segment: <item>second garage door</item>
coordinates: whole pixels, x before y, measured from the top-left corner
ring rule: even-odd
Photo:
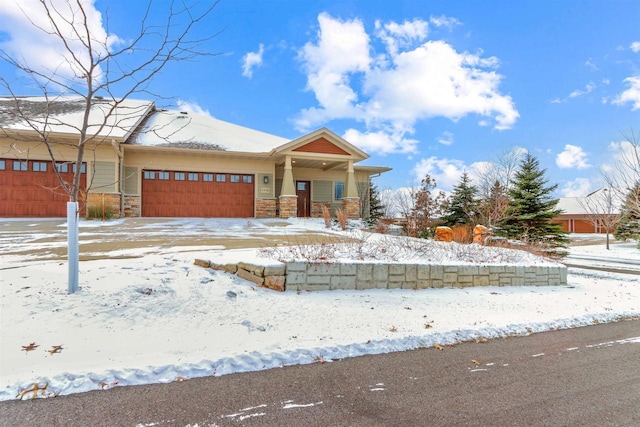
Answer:
[[[208,217],[245,218],[254,216],[254,176],[245,174],[213,173],[173,171],[143,170],[142,175],[142,217]]]

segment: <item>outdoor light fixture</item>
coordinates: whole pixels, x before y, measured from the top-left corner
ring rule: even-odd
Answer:
[[[264,184],[268,184],[269,182],[269,176],[264,176],[263,178],[263,182]]]

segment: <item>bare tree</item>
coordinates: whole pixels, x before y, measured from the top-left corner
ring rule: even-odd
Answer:
[[[490,198],[496,182],[507,192],[512,186],[513,179],[525,152],[522,148],[516,147],[508,151],[503,152],[494,160],[488,163],[483,170],[476,171],[474,179],[477,185],[479,196],[483,199]]]
[[[628,131],[621,131],[623,141],[617,144],[617,151],[613,164],[606,164],[601,167],[601,173],[615,200],[625,200],[632,188],[635,188],[640,182],[640,135],[633,128]],[[633,216],[640,217],[640,199],[633,198],[624,204],[626,208]]]
[[[588,195],[587,197],[577,200],[587,214],[589,221],[593,223],[596,229],[604,230],[606,234],[606,249],[610,250],[610,233],[612,233],[620,221],[620,208],[621,204],[616,190],[609,188],[604,188]]]
[[[196,27],[203,24],[219,1],[207,2],[202,11],[179,1],[169,5],[164,20],[159,25],[151,20],[152,1],[148,4],[135,35],[126,41],[109,34],[93,25],[88,2],[81,0],[38,0],[40,9],[36,21],[34,11],[23,12],[32,25],[44,34],[50,42],[61,47],[60,62],[44,67],[31,63],[18,53],[0,50],[0,59],[28,78],[32,84],[38,87],[44,101],[35,105],[24,100],[13,90],[11,82],[4,77],[0,77],[0,82],[13,102],[9,109],[12,120],[19,122],[45,145],[52,161],[56,162],[57,145],[63,144],[76,150],[73,180],[67,181],[56,171],[61,190],[69,196],[70,203],[75,204],[75,222],[68,210],[69,292],[75,292],[78,287],[77,279],[78,247],[77,232],[78,202],[82,192],[81,182],[82,166],[87,148],[111,141],[103,136],[112,128],[123,126],[122,121],[141,114],[137,107],[131,107],[126,101],[138,94],[154,96],[149,90],[150,81],[170,63],[191,60],[200,56],[213,54],[205,50],[203,45],[217,34],[195,39],[189,38]],[[73,96],[83,117],[79,124],[67,123],[54,113],[68,107],[70,102],[68,96]],[[72,143],[56,140],[51,130],[62,125],[77,136],[77,141]],[[123,108],[133,108],[121,116]]]

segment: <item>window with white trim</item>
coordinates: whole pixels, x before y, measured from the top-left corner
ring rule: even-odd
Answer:
[[[334,200],[341,200],[343,199],[344,189],[344,182],[334,182]]]
[[[174,172],[174,180],[177,181],[184,181],[185,179],[185,173],[183,172]]]
[[[199,174],[197,173],[188,173],[188,180],[191,181],[199,181]]]
[[[239,183],[240,181],[240,176],[238,175],[230,175],[230,182],[235,183]]]
[[[5,160],[0,160],[0,170],[5,170],[6,168],[6,164]]]
[[[216,182],[226,182],[226,175],[222,174],[216,174]]]
[[[245,183],[252,183],[252,176],[248,175],[243,175],[242,178],[242,182]]]
[[[206,182],[213,182],[213,174],[203,173],[203,181]]]
[[[81,173],[81,174],[86,173],[86,164],[82,164],[80,169]],[[76,173],[77,167],[76,169],[76,164],[73,164],[73,169],[72,167],[73,173]]]
[[[158,180],[168,180],[170,179],[169,172],[158,172]]]
[[[156,172],[154,171],[144,171],[144,179],[149,180],[154,180],[155,178]]]
[[[56,163],[55,166],[58,172],[63,173],[67,173],[68,171],[68,164],[66,163]]]

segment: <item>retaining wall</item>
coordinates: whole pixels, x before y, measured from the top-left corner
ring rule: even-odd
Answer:
[[[567,284],[567,268],[561,265],[553,266],[529,266],[485,265],[481,266],[459,265],[400,264],[396,263],[380,264],[338,262],[334,263],[291,262],[277,266],[261,266],[244,263],[219,265],[208,261],[196,260],[197,265],[227,271],[261,286],[280,291],[325,290],[343,289],[347,290],[360,289],[417,289],[451,287],[494,286],[550,286]]]

